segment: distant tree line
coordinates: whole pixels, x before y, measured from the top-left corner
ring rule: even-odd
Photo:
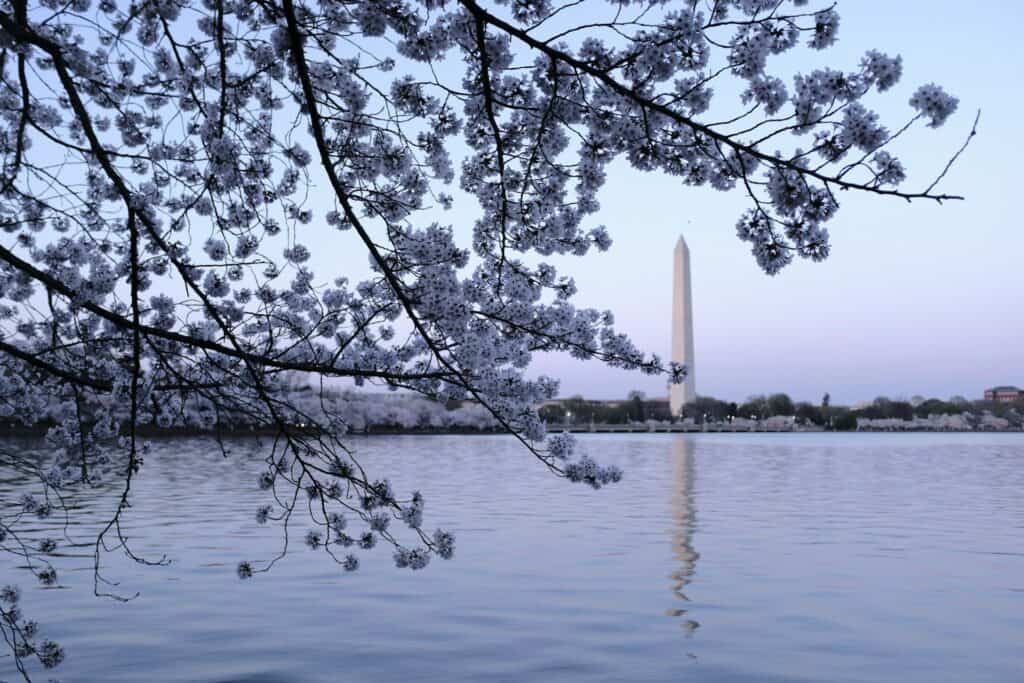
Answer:
[[[949,399],[915,397],[910,401],[879,396],[868,404],[852,407],[832,404],[830,395],[826,393],[819,404],[803,401],[796,402],[786,393],[750,395],[743,403],[730,402],[707,396],[698,396],[694,402],[684,406],[681,419],[691,419],[698,424],[731,421],[736,418],[762,420],[776,416],[794,416],[799,424],[819,426],[826,429],[841,431],[857,429],[857,418],[910,420],[935,415],[963,415],[980,416],[986,412],[1008,420],[1014,426],[1024,426],[1024,400],[1008,403],[979,400],[971,401],[957,395]],[[641,392],[632,390],[624,401],[591,401],[577,395],[540,408],[540,416],[550,424],[623,424],[651,420],[672,421],[667,400],[650,400]]]
[[[668,402],[664,400],[650,400],[641,391],[630,391],[625,401],[594,401],[585,399],[579,395],[572,396],[557,403],[545,405],[539,411],[539,416],[549,424],[586,424],[591,422],[601,424],[625,424],[650,420],[666,421],[671,419]]]

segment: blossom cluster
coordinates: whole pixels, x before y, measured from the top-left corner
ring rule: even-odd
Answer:
[[[11,647],[12,653],[20,670],[24,671],[24,660],[34,658],[46,669],[54,668],[63,661],[65,654],[63,649],[58,643],[40,636],[38,623],[24,617],[20,607],[21,594],[16,586],[6,585],[0,591],[0,632]]]

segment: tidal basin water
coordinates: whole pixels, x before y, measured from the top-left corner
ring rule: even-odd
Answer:
[[[251,521],[266,494],[254,486],[263,461],[251,440],[233,441],[227,458],[205,439],[159,439],[138,480],[124,529],[138,552],[171,558],[170,566],[142,568],[109,556],[108,575],[120,581],[119,591],[140,596],[126,604],[93,597],[91,547],[58,549],[59,588],[39,588],[10,556],[0,557],[0,582],[21,584],[23,610],[66,648],[66,662],[52,673],[64,681],[300,682],[375,681],[652,681],[739,682],[1024,681],[1024,434],[811,434],[659,435],[581,436],[581,448],[624,469],[625,480],[598,492],[551,477],[510,438],[485,436],[365,437],[351,441],[368,470],[390,477],[398,492],[419,488],[426,498],[426,525],[450,528],[457,536],[456,558],[415,573],[394,568],[386,548],[364,553],[361,571],[349,574],[300,542],[306,527],[295,529],[291,553],[270,572],[241,582],[234,571],[239,559],[267,560],[279,549],[279,529]],[[88,541],[87,530],[112,509],[112,490],[76,499],[69,535]],[[10,514],[26,484],[9,471],[0,480],[0,514]],[[17,679],[10,658],[0,659],[0,679]],[[58,528],[65,522],[57,516],[36,526]],[[0,447],[26,450],[26,442],[6,441]]]

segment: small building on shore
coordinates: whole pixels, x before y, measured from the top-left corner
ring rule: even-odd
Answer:
[[[1024,398],[1024,390],[1014,386],[997,386],[985,390],[984,397],[985,401],[990,401],[1004,403],[1011,403]]]

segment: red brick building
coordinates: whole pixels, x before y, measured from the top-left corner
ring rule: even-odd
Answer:
[[[1004,402],[1005,403],[1013,402],[1024,398],[1024,390],[1014,386],[999,386],[984,390],[984,396],[986,401]]]

